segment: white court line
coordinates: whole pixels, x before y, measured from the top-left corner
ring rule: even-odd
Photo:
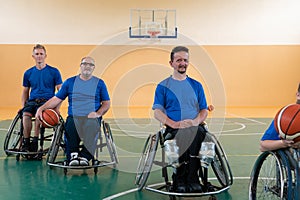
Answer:
[[[228,133],[230,134],[222,134],[222,136],[240,136],[251,135],[249,136],[254,135],[261,135],[264,133],[240,133],[242,134],[230,133],[232,134]]]
[[[266,125],[266,123],[262,122],[252,119],[248,118],[233,114],[228,113],[227,115],[233,116],[239,118],[243,119],[257,123],[264,125]]]
[[[246,128],[246,125],[242,123],[236,122],[232,123],[235,124],[242,126],[239,128],[233,129],[221,131],[219,132],[210,132],[213,133],[220,133],[233,132],[242,130]],[[145,134],[153,134],[153,132],[146,132],[131,130],[127,130],[121,129],[123,130],[112,128],[111,129],[111,130],[118,131],[120,131],[128,133],[143,133],[140,135]]]
[[[103,199],[104,200],[110,200],[126,195],[130,193],[132,193],[138,191],[138,188],[133,188],[135,189],[132,189],[122,192],[115,194],[111,196],[109,196]],[[233,180],[250,180],[250,177],[233,177]],[[148,187],[151,187],[162,184],[160,183],[155,183],[157,184],[148,185]],[[216,180],[216,178],[211,178],[208,180]]]
[[[138,188],[133,189],[129,190],[119,193],[118,193],[114,195],[104,198],[103,200],[108,200],[115,199],[115,198],[123,196],[130,193],[138,191]]]
[[[236,124],[237,124],[241,126],[241,128],[234,129],[221,131],[219,132],[210,132],[213,133],[222,133],[229,132],[233,132],[245,129],[246,127],[246,125],[242,123],[236,122],[233,123]]]

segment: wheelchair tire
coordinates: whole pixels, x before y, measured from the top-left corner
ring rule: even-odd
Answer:
[[[147,139],[144,146],[138,165],[137,170],[136,176],[135,183],[137,186],[139,191],[142,190],[146,183],[150,173],[153,163],[157,149],[158,145],[159,137],[159,133],[158,133],[154,135],[152,135],[150,134]]]
[[[110,127],[111,126],[107,123],[103,121],[103,129],[105,136],[106,140],[106,144],[111,158],[111,161],[115,163],[113,166],[115,168],[116,168],[116,164],[118,164],[118,158],[115,143],[114,145],[112,133]]]
[[[213,171],[222,187],[225,187],[233,184],[233,180],[231,170],[225,153],[221,145],[214,135],[209,133],[207,133],[211,139],[214,143],[215,145],[215,149],[216,155],[213,161],[212,162],[212,167]]]
[[[7,156],[11,155],[12,154],[8,152],[8,150],[12,150],[19,149],[21,145],[22,133],[23,132],[22,119],[21,113],[18,113],[11,123],[7,134],[5,138],[4,145],[4,150]]]
[[[291,199],[292,193],[292,188],[291,171],[289,163],[287,159],[281,149],[276,151],[268,151],[264,152],[259,156],[254,165],[251,175],[249,189],[249,199],[255,200],[260,199]]]
[[[285,149],[284,152],[286,155],[289,161],[291,169],[292,180],[293,194],[294,194],[293,199],[299,199],[300,197],[299,190],[300,192],[300,165],[299,167],[300,161],[300,149]]]
[[[65,129],[64,128],[64,124],[62,121],[55,129],[55,130],[50,147],[48,151],[47,157],[46,159],[46,163],[54,163],[58,153],[59,149],[59,148],[64,146],[63,137]]]

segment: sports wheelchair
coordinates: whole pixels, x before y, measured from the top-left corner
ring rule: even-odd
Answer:
[[[253,200],[260,199],[283,199],[292,200],[290,199],[299,200],[300,198],[300,149],[287,148],[273,151],[267,151],[262,153],[257,159],[253,167],[249,187],[249,199]]]
[[[201,164],[201,167],[198,173],[199,175],[200,182],[203,187],[203,192],[199,193],[178,193],[173,190],[173,186],[172,181],[169,180],[168,172],[172,171],[176,169],[176,165],[166,160],[167,154],[164,136],[165,129],[163,128],[155,134],[150,134],[147,139],[144,146],[138,165],[136,174],[135,183],[140,191],[144,188],[149,191],[167,195],[172,199],[176,199],[176,196],[183,197],[210,196],[210,199],[216,199],[215,195],[228,190],[233,183],[233,179],[230,167],[227,158],[223,149],[221,145],[213,134],[208,131],[206,124],[203,124],[207,131],[206,136],[203,142],[214,143],[214,153],[210,157],[210,162]],[[147,180],[150,174],[153,164],[162,167],[162,175],[164,182],[156,184],[150,185],[146,185]],[[161,159],[155,159],[156,151],[157,153],[158,144],[160,144],[162,154]],[[200,154],[199,154],[202,161],[205,156]],[[214,175],[209,178],[209,173]]]
[[[55,132],[48,152],[46,161],[51,170],[53,167],[64,168],[64,174],[66,175],[69,169],[89,169],[93,168],[96,175],[98,172],[98,167],[112,165],[115,169],[118,163],[118,158],[115,144],[114,143],[112,134],[109,123],[102,120],[102,127],[103,131],[100,130],[95,155],[95,160],[92,161],[92,165],[84,166],[69,166],[65,159],[58,159],[63,157],[65,157],[67,140],[64,136],[65,130],[65,125],[64,120],[59,124]],[[107,153],[109,154],[111,161],[98,160],[99,155],[103,150],[106,145],[107,149]],[[59,156],[59,151],[63,151],[63,156]],[[105,137],[105,143],[103,140],[102,131]]]
[[[22,147],[23,134],[22,111],[23,110],[19,110],[17,114],[11,123],[4,141],[4,150],[7,156],[14,155],[12,154],[16,155],[16,160],[19,161],[21,157],[25,158],[29,160],[41,160],[43,156],[45,156],[50,148],[46,145],[50,145],[51,139],[53,135],[53,131],[54,133],[58,127],[51,128],[47,128],[41,127],[39,137],[39,146],[40,146],[37,152],[25,152],[21,151]],[[32,118],[32,121],[35,121],[35,118]],[[52,128],[51,132],[45,130],[51,130]],[[32,137],[30,139],[32,142]],[[43,146],[47,146],[46,148]]]

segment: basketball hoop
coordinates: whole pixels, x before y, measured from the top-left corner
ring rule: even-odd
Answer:
[[[158,40],[156,39],[173,38],[177,38],[176,15],[176,10],[151,9],[131,9],[130,17],[129,38],[153,39]]]
[[[148,32],[147,32],[150,36],[150,38],[157,38],[158,36],[161,32],[162,31],[156,30],[148,30]]]

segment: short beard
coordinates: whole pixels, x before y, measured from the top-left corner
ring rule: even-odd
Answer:
[[[177,72],[181,74],[187,73],[186,72],[186,67],[181,67],[179,68],[178,68]],[[180,68],[185,69],[183,71],[179,69],[182,69]]]
[[[299,104],[300,104],[300,99],[297,99],[296,103]]]
[[[178,69],[178,73],[183,74],[187,73],[185,72],[187,71],[179,71]]]

